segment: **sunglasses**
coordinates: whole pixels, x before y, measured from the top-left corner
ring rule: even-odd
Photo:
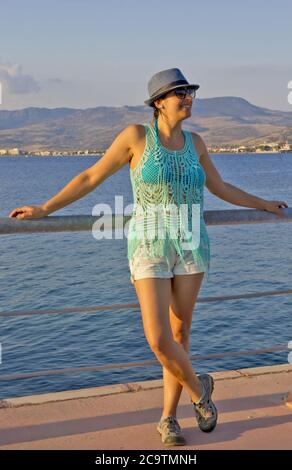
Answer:
[[[190,95],[193,98],[197,97],[196,96],[196,90],[195,90],[191,88],[182,88],[178,89],[172,90],[175,95],[176,96],[180,99],[182,100],[186,98],[186,95]]]

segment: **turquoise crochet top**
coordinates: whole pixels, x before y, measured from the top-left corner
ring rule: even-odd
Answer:
[[[143,256],[148,258],[165,257],[169,267],[168,254],[172,245],[183,261],[184,250],[191,250],[196,264],[199,271],[206,271],[206,276],[209,280],[210,258],[210,243],[203,216],[204,190],[206,176],[193,143],[192,136],[189,131],[183,130],[185,140],[184,147],[180,150],[171,150],[164,147],[159,140],[157,119],[154,126],[150,123],[144,123],[146,138],[146,144],[141,158],[135,168],[130,170],[130,176],[134,200],[132,216],[128,226],[128,261],[132,260],[138,247],[140,254],[142,249]],[[187,243],[193,239],[193,244]]]

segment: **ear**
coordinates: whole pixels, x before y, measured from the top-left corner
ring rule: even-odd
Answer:
[[[163,103],[163,98],[158,98],[158,99],[154,101],[155,106],[158,108],[162,107],[161,106],[162,101]]]

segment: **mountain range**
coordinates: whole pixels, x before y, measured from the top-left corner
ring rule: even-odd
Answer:
[[[0,110],[0,148],[12,148],[17,147],[26,151],[47,150],[106,149],[122,129],[130,124],[151,121],[153,116],[152,108],[145,106],[126,106],[110,107],[101,106],[85,109],[63,108],[44,108],[30,107],[19,110]],[[183,128],[200,134],[208,146],[257,145],[261,143],[282,142],[288,141],[292,144],[292,112],[288,112],[273,110],[256,106],[239,97],[215,97],[194,100],[192,110],[192,116],[183,122]]]

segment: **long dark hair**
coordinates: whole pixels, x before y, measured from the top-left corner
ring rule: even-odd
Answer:
[[[153,109],[154,107],[153,111],[153,115],[154,119],[158,119],[160,111],[153,103]]]
[[[153,104],[153,121],[151,122],[155,122],[155,120],[157,120],[161,111],[160,110],[160,109],[155,106],[154,101]],[[160,98],[164,99],[167,94],[166,92],[165,94],[159,97],[160,100]]]

